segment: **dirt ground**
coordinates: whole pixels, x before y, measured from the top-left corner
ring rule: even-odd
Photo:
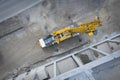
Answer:
[[[120,18],[120,11],[119,9],[120,5],[120,1],[118,0],[69,0],[43,0],[42,2],[35,6],[19,14],[14,17],[7,20],[1,23],[0,24],[0,76],[1,74],[0,79],[11,71],[12,71],[17,68],[20,67],[34,63],[40,60],[42,60],[50,56],[60,54],[63,52],[80,45],[85,42],[89,40],[94,43],[101,40],[103,36],[108,35],[109,35],[120,32],[120,22],[119,24]],[[53,31],[57,30],[63,27],[67,26],[71,24],[71,21],[67,17],[71,16],[74,22],[80,23],[87,20],[94,19],[95,16],[100,16],[103,21],[103,26],[98,29],[98,34],[97,36],[89,37],[85,34],[81,35],[83,42],[79,42],[77,37],[75,38],[70,39],[64,42],[57,46],[59,48],[59,52],[56,52],[52,47],[44,49],[41,48],[38,44],[38,40],[43,37],[46,36]]]

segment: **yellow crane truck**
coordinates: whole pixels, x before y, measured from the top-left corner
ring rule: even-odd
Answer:
[[[74,36],[73,35],[77,34],[78,33],[84,33],[82,34],[86,33],[88,36],[92,36],[95,35],[97,31],[97,27],[102,26],[102,22],[99,17],[95,18],[94,20],[87,22],[85,22],[79,25],[75,26],[69,26],[64,28],[57,31],[55,31],[51,34],[44,38],[39,39],[39,43],[42,48],[47,47],[51,45],[58,44],[65,40],[70,38]]]

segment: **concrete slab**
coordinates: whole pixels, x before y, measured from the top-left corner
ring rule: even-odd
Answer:
[[[51,65],[47,67],[46,66],[46,70],[48,73],[50,78],[53,77],[54,77],[54,73],[53,72],[54,68],[53,64]]]
[[[120,58],[119,58],[117,59],[116,59],[110,62],[104,64],[93,69],[93,76],[94,76],[96,80],[119,80],[120,78],[119,74],[120,76],[119,66],[120,68]]]
[[[83,73],[78,74],[67,79],[64,80],[90,80],[86,74],[84,73],[86,72],[81,72]]]
[[[57,68],[59,72],[59,74],[60,74],[64,73],[77,67],[77,63],[76,65],[74,61],[71,56],[70,58],[68,58],[58,62],[57,62],[56,66],[57,64]],[[65,64],[66,62],[66,66]]]

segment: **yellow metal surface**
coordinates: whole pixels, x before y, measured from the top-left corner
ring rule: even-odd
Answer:
[[[80,25],[79,25],[76,27],[71,28],[70,31],[73,33],[89,33],[94,31],[98,28],[96,27],[102,26],[102,21],[98,18],[96,19],[93,20],[93,21],[85,23],[83,23]]]
[[[64,28],[59,30],[52,33],[53,36],[55,36],[65,32],[66,31],[68,31],[70,29],[67,27]]]
[[[60,42],[65,40],[71,37],[71,33],[67,30],[61,33],[57,33],[56,36],[54,36],[56,43],[58,43],[59,45]]]
[[[93,36],[93,32],[98,28],[96,27],[102,26],[102,21],[98,18],[94,19],[94,20],[89,22],[83,23],[75,27],[66,27],[57,31],[53,32],[52,34],[55,39],[55,42],[59,44],[60,42],[65,40],[71,37],[73,33],[85,33],[89,36]]]
[[[93,32],[89,32],[88,35],[89,36],[93,36],[94,35]]]

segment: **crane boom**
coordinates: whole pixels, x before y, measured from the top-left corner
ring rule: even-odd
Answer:
[[[78,33],[83,33],[84,34],[85,33],[89,36],[93,36],[95,31],[97,30],[97,27],[102,26],[102,22],[99,18],[98,16],[97,18],[89,22],[86,22],[74,27],[66,27],[57,31],[55,31],[50,35],[49,35],[45,38],[43,38],[39,39],[40,46],[43,48],[48,46],[53,45],[56,43],[58,44],[63,41],[70,38],[70,36],[71,38],[73,34]]]

